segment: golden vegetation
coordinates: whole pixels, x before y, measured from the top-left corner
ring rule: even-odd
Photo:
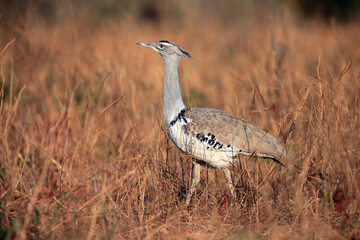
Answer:
[[[360,175],[359,157],[360,141],[359,125],[360,93],[360,31],[357,25],[327,25],[317,22],[297,23],[285,14],[269,19],[254,16],[250,22],[234,22],[225,26],[216,21],[192,18],[198,24],[188,21],[149,25],[132,22],[108,23],[95,28],[73,21],[54,27],[33,26],[19,30],[19,35],[2,34],[0,60],[0,199],[0,238],[61,239],[65,238],[128,239],[220,238],[317,239],[360,239],[360,233]],[[167,137],[162,119],[161,99],[164,67],[160,56],[135,44],[139,41],[155,41],[167,38],[177,43],[192,55],[194,59],[180,61],[179,72],[183,95],[188,105],[221,109],[243,117],[280,139],[287,136],[291,125],[296,124],[287,141],[289,145],[303,157],[302,172],[296,175],[267,161],[243,158],[240,165],[234,166],[233,179],[237,186],[238,199],[232,199],[228,196],[222,175],[219,171],[205,168],[196,194],[189,209],[183,209],[184,196],[189,185],[191,159],[179,152]]]

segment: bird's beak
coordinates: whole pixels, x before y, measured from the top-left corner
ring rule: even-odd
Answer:
[[[142,42],[138,42],[135,44],[139,44],[138,45],[147,47],[152,48],[152,43]]]

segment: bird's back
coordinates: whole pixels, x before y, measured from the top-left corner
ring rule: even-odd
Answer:
[[[233,115],[219,110],[203,108],[185,108],[172,123],[172,127],[179,130],[172,132],[177,134],[173,140],[176,145],[185,152],[190,153],[215,167],[229,167],[235,160],[237,156],[242,155],[254,156],[271,159],[284,165],[288,165],[284,162],[294,162],[297,157],[294,151],[285,149],[284,144],[279,143],[277,139],[239,117]],[[181,144],[185,141],[185,144]]]

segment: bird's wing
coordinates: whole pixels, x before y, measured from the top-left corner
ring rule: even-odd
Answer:
[[[242,154],[258,156],[258,157],[269,158],[281,163],[283,162],[282,159],[287,158],[293,162],[297,157],[295,152],[286,150],[284,144],[280,144],[277,139],[241,118],[219,110],[203,108],[186,108],[184,115],[189,120],[184,129],[191,135],[199,140],[206,142],[208,147],[209,146],[215,150],[222,151],[236,151]]]

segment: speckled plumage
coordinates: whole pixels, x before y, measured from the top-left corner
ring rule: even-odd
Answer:
[[[219,110],[204,108],[185,108],[173,121],[172,128],[169,133],[172,140],[183,152],[191,154],[214,167],[222,168],[231,166],[239,155],[243,155],[267,158],[271,159],[285,166],[289,162],[295,161],[296,155],[293,151],[285,149],[284,145],[278,142],[275,138],[239,117],[233,115]]]

